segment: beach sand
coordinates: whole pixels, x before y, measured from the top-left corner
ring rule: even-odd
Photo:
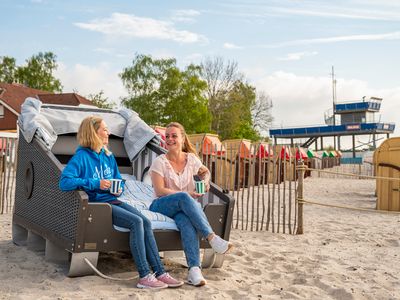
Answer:
[[[304,235],[279,234],[268,232],[252,232],[233,229],[230,236],[236,247],[226,258],[223,267],[219,269],[208,269],[203,272],[208,282],[206,286],[198,288],[186,285],[181,288],[156,291],[142,290],[135,288],[137,280],[125,281],[113,281],[104,279],[96,275],[77,278],[69,278],[65,276],[65,267],[44,261],[44,254],[31,251],[24,247],[15,246],[11,240],[11,214],[0,215],[0,299],[227,299],[400,299],[400,215],[349,210],[311,205],[304,205]],[[373,180],[338,179],[322,178],[306,178],[305,183],[305,198],[321,202],[367,208],[374,208],[376,199],[374,195],[375,184]],[[101,254],[98,268],[107,275],[128,278],[136,275],[135,267],[128,254],[121,253]],[[186,279],[187,270],[175,261],[167,259],[166,268],[176,277]]]

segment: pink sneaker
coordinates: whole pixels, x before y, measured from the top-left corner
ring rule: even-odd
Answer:
[[[168,287],[173,288],[179,287],[183,285],[185,283],[182,281],[177,280],[170,275],[168,274],[170,273],[165,273],[157,277],[157,281],[158,280],[168,285]]]
[[[157,280],[154,274],[148,274],[148,275],[140,279],[137,285],[138,288],[147,289],[160,289],[167,288],[168,286],[168,285],[161,281]]]

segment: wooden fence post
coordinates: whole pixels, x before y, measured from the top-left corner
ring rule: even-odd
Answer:
[[[302,162],[298,167],[298,185],[296,203],[298,206],[298,223],[297,230],[296,234],[303,234],[303,206],[304,180],[304,176],[306,167],[304,163]]]

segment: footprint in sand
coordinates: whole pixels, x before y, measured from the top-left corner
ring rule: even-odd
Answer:
[[[400,241],[395,239],[387,239],[386,241],[388,245],[395,247],[399,247],[400,245]]]

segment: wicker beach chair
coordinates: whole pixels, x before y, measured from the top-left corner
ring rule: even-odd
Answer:
[[[39,108],[33,118],[29,120],[29,113],[22,112],[20,120],[20,135],[18,149],[18,161],[15,198],[15,206],[12,223],[13,242],[17,245],[26,245],[33,250],[44,250],[46,260],[68,263],[69,268],[68,276],[80,276],[93,274],[93,269],[86,263],[87,259],[96,267],[100,252],[119,251],[129,251],[128,232],[113,227],[110,204],[103,203],[89,203],[87,193],[80,191],[62,192],[58,186],[60,175],[65,165],[74,153],[77,146],[76,133],[81,120],[88,115],[101,115],[106,121],[111,131],[110,140],[110,147],[116,158],[121,173],[130,174],[141,180],[153,159],[165,151],[159,145],[159,141],[151,135],[155,133],[150,127],[148,132],[146,123],[136,121],[128,129],[129,115],[138,118],[136,114],[89,108],[64,107],[35,104]],[[234,204],[233,198],[216,185],[211,183],[211,189],[203,198],[204,211],[214,231],[225,239],[229,240]],[[179,231],[170,229],[154,229],[159,251],[180,251],[182,248]],[[223,256],[215,254],[206,240],[201,240],[200,244],[203,251],[203,266],[221,267],[223,263]],[[132,158],[132,148],[126,134],[128,130],[135,131],[139,137],[147,137],[141,142],[145,145],[135,150]],[[26,133],[32,130],[31,122],[39,125],[30,136]],[[43,129],[39,124],[45,124]],[[54,137],[47,137],[53,133]]]

